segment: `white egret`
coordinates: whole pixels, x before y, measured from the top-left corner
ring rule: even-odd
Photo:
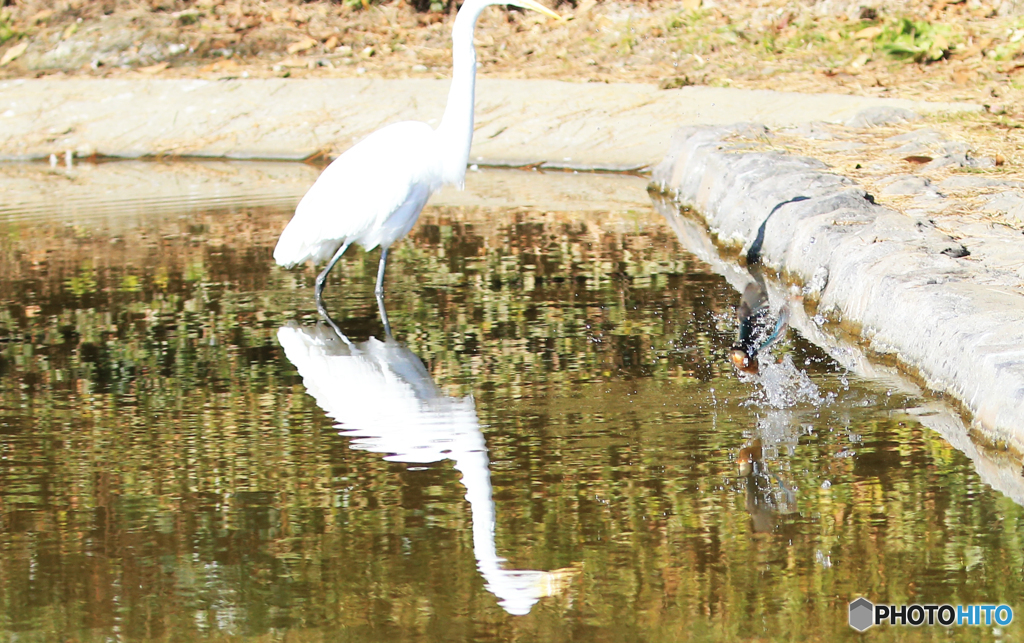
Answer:
[[[536,11],[561,20],[561,16],[534,0],[466,0],[458,12],[453,29],[453,76],[443,117],[437,130],[422,122],[399,122],[376,131],[352,147],[329,165],[299,203],[294,216],[283,232],[274,251],[274,259],[279,265],[290,267],[311,260],[316,264],[329,259],[328,264],[316,279],[315,294],[318,310],[327,317],[321,294],[329,272],[352,243],[358,243],[367,250],[382,247],[375,290],[378,300],[382,299],[384,274],[389,247],[408,233],[432,193],[445,184],[463,186],[473,134],[476,57],[473,41],[475,24],[483,9],[492,4],[506,4]]]
[[[278,339],[287,357],[297,369],[309,394],[336,424],[341,433],[351,438],[350,448],[385,454],[384,460],[408,463],[431,463],[451,459],[462,478],[471,512],[474,555],[487,590],[498,596],[500,605],[510,614],[525,615],[540,598],[564,591],[577,571],[572,568],[549,571],[505,569],[495,547],[496,510],[492,495],[488,454],[472,397],[455,398],[442,395],[418,356],[389,336],[383,343],[375,338],[356,344],[327,324],[305,329],[293,323],[278,329]]]

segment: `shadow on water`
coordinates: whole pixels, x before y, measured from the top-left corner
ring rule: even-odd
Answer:
[[[159,212],[74,211],[71,204],[0,220],[0,635],[11,640],[125,641],[506,641],[853,640],[845,609],[855,595],[892,603],[1010,603],[1024,592],[1024,518],[1019,467],[975,447],[955,414],[809,320],[797,294],[767,278],[738,315],[752,273],[719,257],[704,233],[672,209],[652,210],[642,180],[528,173],[475,173],[464,192],[439,198],[390,258],[386,297],[397,340],[384,340],[373,290],[376,255],[347,254],[332,274],[326,302],[350,340],[316,324],[312,271],[276,269],[269,253],[295,204],[235,202],[171,211],[169,190]],[[767,346],[757,339],[758,374],[738,376],[728,356],[765,297],[768,313],[751,330],[772,330],[776,312],[789,309],[789,331]],[[189,184],[241,190],[248,183],[240,166],[190,169]],[[938,628],[873,629],[879,640],[945,640],[951,634]],[[286,169],[262,168],[260,175],[298,186]],[[103,178],[83,175],[61,189],[73,191]],[[999,634],[1005,641],[1021,638],[1017,621]],[[975,638],[997,640],[988,628]]]

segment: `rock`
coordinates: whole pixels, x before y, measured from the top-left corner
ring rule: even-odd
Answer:
[[[914,156],[921,156],[926,155],[929,151],[929,146],[920,142],[912,141],[893,149],[887,151],[887,153],[893,155],[901,157]]]
[[[942,134],[931,128],[924,128],[902,134],[889,137],[885,140],[895,142],[913,142],[923,144],[931,144],[940,142],[946,140]]]
[[[805,123],[783,130],[786,133],[800,136],[800,137],[813,140],[833,140],[836,138],[828,124],[816,121],[815,122]]]
[[[995,159],[988,157],[973,157],[966,153],[949,153],[935,158],[924,166],[924,169],[929,170],[937,169],[954,165],[959,167],[981,169],[996,167]]]
[[[988,211],[993,211],[1003,213],[1024,213],[1024,193],[1011,190],[999,193],[990,197],[983,208]]]
[[[941,254],[955,258],[962,258],[970,255],[970,253],[966,247],[961,244],[954,244],[940,251]]]
[[[966,189],[972,189],[994,187],[1024,187],[1024,182],[989,178],[984,176],[976,176],[966,175],[964,176],[956,176],[950,177],[944,180],[939,184],[939,188],[943,190]]]
[[[912,175],[898,175],[885,187],[881,190],[881,194],[886,195],[928,195],[939,196],[939,194],[931,184],[929,179]]]
[[[860,128],[865,128],[896,124],[915,121],[921,119],[920,115],[908,109],[897,107],[879,106],[864,109],[857,113],[853,118],[846,122],[847,127]]]
[[[939,149],[946,154],[958,154],[967,155],[974,151],[969,144],[963,142],[953,141],[947,141],[942,143]]]
[[[1006,213],[1006,218],[1016,225],[1020,226],[1024,225],[1024,203],[1012,209]]]

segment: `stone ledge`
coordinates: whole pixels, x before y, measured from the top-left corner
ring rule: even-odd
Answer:
[[[230,79],[215,81],[192,79],[71,79],[0,81],[0,160],[33,160],[71,152],[80,157],[96,155],[123,158],[171,156],[263,160],[301,160],[319,153],[338,155],[354,143],[387,123],[413,119],[436,125],[443,114],[449,86],[448,80],[314,79]],[[705,87],[664,90],[648,85],[480,78],[477,85],[475,133],[471,155],[471,163],[618,170],[643,169],[663,157],[678,124],[720,124],[753,119],[778,127],[814,121],[844,122],[871,109],[915,111],[922,113],[980,111],[983,106],[964,103],[931,103],[898,99]]]
[[[688,127],[676,132],[666,159],[653,170],[654,186],[700,214],[719,245],[735,249],[802,286],[805,297],[817,305],[817,312],[857,330],[870,351],[892,356],[905,368],[919,376],[930,390],[955,398],[969,413],[986,438],[1024,453],[1024,294],[1006,289],[1006,281],[1019,278],[1000,267],[964,261],[964,246],[923,218],[914,218],[879,205],[851,179],[829,172],[825,164],[813,158],[750,150],[768,134],[764,126],[747,124],[722,127]]]
[[[790,326],[824,351],[845,370],[878,383],[893,391],[917,398],[925,397],[917,381],[900,372],[899,368],[874,359],[856,342],[823,326],[817,315],[801,306],[799,292],[778,281],[764,280],[769,301],[773,307],[790,306]],[[970,459],[982,481],[1024,506],[1024,478],[1020,473],[1020,460],[1012,454],[987,448],[975,442],[957,407],[938,400],[927,400],[918,406],[904,409],[906,413],[915,418],[924,426],[936,432]],[[682,210],[666,196],[654,195],[654,206],[672,228],[684,249],[708,265],[716,273],[722,275],[739,294],[756,279],[751,272],[726,256],[710,237],[704,223],[690,212]]]

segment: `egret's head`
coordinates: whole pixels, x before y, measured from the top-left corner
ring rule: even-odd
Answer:
[[[533,10],[558,20],[564,20],[560,15],[547,7],[534,0],[502,0],[503,4],[511,5],[525,9]]]

